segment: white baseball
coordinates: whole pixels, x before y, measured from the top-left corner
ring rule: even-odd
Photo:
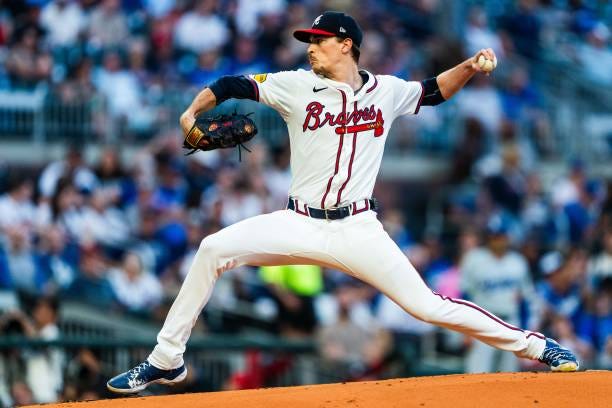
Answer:
[[[478,64],[482,71],[486,72],[490,72],[494,70],[496,68],[497,64],[497,59],[495,58],[492,60],[488,59],[482,54],[481,54],[478,59]]]

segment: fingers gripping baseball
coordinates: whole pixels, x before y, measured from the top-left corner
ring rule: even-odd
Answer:
[[[497,64],[497,60],[496,56],[494,52],[490,47],[486,49],[482,49],[477,52],[472,59],[472,68],[477,72],[482,72],[488,75],[491,72],[496,68]]]

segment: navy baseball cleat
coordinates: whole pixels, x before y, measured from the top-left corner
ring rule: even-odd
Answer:
[[[147,361],[145,361],[132,369],[113,378],[107,382],[107,388],[113,392],[126,394],[137,393],[143,390],[149,385],[155,383],[170,385],[180,382],[186,378],[187,370],[184,365],[178,368],[170,370],[164,370],[156,368]]]
[[[546,345],[542,354],[538,360],[543,363],[547,364],[553,372],[572,372],[577,371],[579,367],[579,363],[575,355],[568,349],[562,346],[554,340],[546,337]]]

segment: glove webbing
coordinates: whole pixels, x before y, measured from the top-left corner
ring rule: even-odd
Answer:
[[[252,153],[252,151],[246,147],[243,143],[239,143],[237,146],[239,158],[239,162],[241,162],[241,148],[245,149],[247,152]],[[196,120],[186,136],[185,140],[188,140],[192,133],[197,127],[197,122]],[[196,148],[192,148],[192,150],[186,153],[185,152],[185,156],[191,155],[201,149]],[[193,145],[197,146],[201,138],[205,136],[203,133],[202,136],[195,141]],[[211,120],[213,121],[218,120],[223,116],[220,115]],[[250,112],[244,116],[250,116],[255,112]],[[234,111],[234,115],[236,115],[237,111]]]

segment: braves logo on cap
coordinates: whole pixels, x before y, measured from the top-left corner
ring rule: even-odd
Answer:
[[[330,37],[337,36],[341,38],[349,38],[353,40],[353,46],[359,49],[363,37],[363,33],[357,23],[352,17],[341,12],[327,11],[315,18],[311,28],[307,29],[299,29],[294,31],[293,36],[298,40],[310,44],[312,36]]]

